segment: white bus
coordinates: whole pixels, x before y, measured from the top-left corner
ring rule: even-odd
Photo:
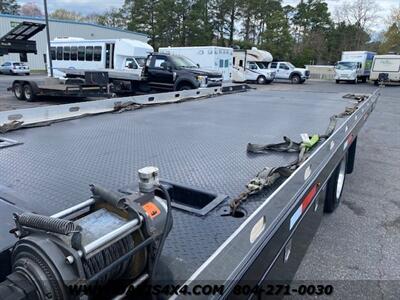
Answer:
[[[57,77],[63,77],[65,69],[76,70],[97,70],[95,71],[108,70],[125,71],[139,75],[148,55],[153,52],[153,48],[149,45],[141,41],[126,39],[88,40],[79,38],[57,38],[51,42],[50,55],[52,60],[54,75]]]
[[[159,50],[160,53],[165,53],[173,55],[183,56],[188,58],[192,61],[200,66],[201,68],[206,69],[214,70],[221,73],[223,77],[223,81],[227,82],[232,80],[232,72],[233,50],[232,48],[213,46],[197,46],[193,47],[160,47]]]

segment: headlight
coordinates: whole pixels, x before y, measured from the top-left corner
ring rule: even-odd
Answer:
[[[203,87],[207,86],[207,76],[197,75],[199,76],[196,76],[197,81],[199,81],[201,87]]]

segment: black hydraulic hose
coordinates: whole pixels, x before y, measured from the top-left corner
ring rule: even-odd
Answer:
[[[153,267],[151,275],[151,280],[153,281],[155,273],[155,271],[157,268],[161,254],[163,248],[170,229],[170,225],[172,225],[172,212],[171,199],[168,190],[161,184],[160,183],[157,187],[164,195],[166,199],[167,205],[167,214],[166,219],[164,225],[163,232],[161,236],[156,255],[154,260]]]

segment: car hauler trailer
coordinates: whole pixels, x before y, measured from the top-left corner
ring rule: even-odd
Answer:
[[[302,96],[297,92],[247,90],[240,85],[44,107],[0,113],[0,214],[2,222],[0,229],[0,299],[67,299],[87,292],[94,299],[159,297],[177,299],[196,296],[200,298],[250,298],[255,294],[263,297],[272,291],[276,295],[298,293],[289,286],[279,290],[276,282],[289,284],[319,224],[324,211],[331,212],[339,205],[346,176],[353,168],[358,134],[374,108],[379,96],[379,90],[370,95],[349,95],[319,92]],[[296,144],[285,138],[285,142],[276,144],[284,135],[298,141],[300,134],[303,142]]]

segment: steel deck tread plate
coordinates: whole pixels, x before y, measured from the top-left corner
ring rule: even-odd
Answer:
[[[251,91],[246,93],[233,94],[182,103],[159,106],[120,114],[107,114],[56,123],[48,127],[26,129],[8,133],[3,136],[24,144],[0,150],[0,198],[4,187],[12,195],[16,206],[39,213],[49,215],[86,200],[90,196],[89,184],[96,183],[111,189],[117,189],[137,180],[136,172],[139,168],[150,165],[159,167],[162,178],[202,189],[225,194],[233,197],[243,191],[244,185],[265,166],[279,166],[295,159],[295,155],[276,153],[270,155],[248,156],[246,152],[247,142],[262,143],[280,142],[284,135],[299,141],[301,132],[312,134],[325,132],[330,115],[341,112],[354,101],[342,99],[340,94],[324,93],[302,94],[286,91]],[[174,209],[174,224],[163,253],[163,259],[171,268],[170,278],[185,279],[196,269],[236,230],[243,220],[230,217],[221,217],[217,209],[204,217],[199,217]],[[265,195],[261,195],[244,204],[250,215],[259,205]]]

